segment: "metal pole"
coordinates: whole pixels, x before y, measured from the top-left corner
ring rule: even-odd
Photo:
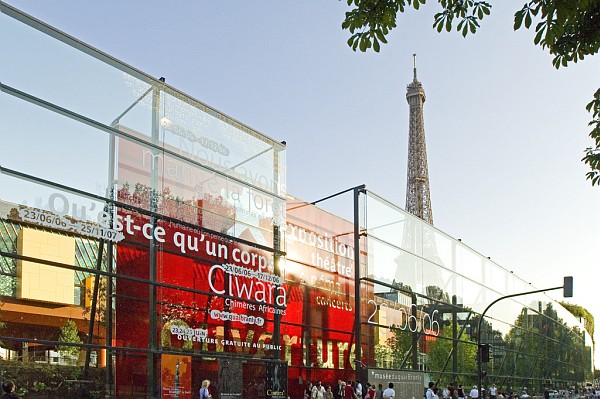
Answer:
[[[362,343],[361,330],[361,304],[360,297],[361,291],[360,287],[361,281],[361,275],[360,270],[361,266],[360,257],[360,223],[359,200],[359,196],[361,192],[364,192],[366,186],[362,185],[354,188],[354,255],[355,259],[354,264],[355,304],[354,333],[355,349],[355,354],[356,374],[362,381],[362,352],[361,347]]]
[[[417,331],[417,327],[416,320],[418,319],[417,314],[417,297],[415,293],[411,293],[412,304],[411,309],[411,313],[413,317],[410,323],[409,329],[413,332],[411,333],[412,339],[412,350],[411,354],[412,370],[416,371],[419,370],[418,360],[419,344],[420,333]]]
[[[456,308],[457,304],[457,298],[455,294],[452,297],[452,339],[453,337],[452,346],[452,381],[455,387],[457,383],[458,361],[457,347],[458,345],[457,316],[457,312]]]
[[[537,290],[503,296],[498,298],[488,305],[483,312],[480,317],[478,322],[477,331],[477,372],[478,390],[479,398],[481,398],[482,378],[482,363],[480,346],[481,342],[481,325],[485,315],[490,308],[495,304],[500,301],[504,299],[531,294],[538,293],[560,289],[563,289],[563,286]]]
[[[151,399],[155,399],[157,394],[157,334],[156,330],[157,324],[157,311],[156,302],[157,290],[155,285],[157,274],[157,244],[153,234],[149,244],[149,327],[149,340],[147,358],[147,398]],[[153,162],[151,166],[151,186],[150,209],[153,213],[150,220],[153,230],[156,228],[157,220],[154,214],[157,210],[157,203],[159,199],[158,176],[158,163],[153,156]],[[152,144],[158,144],[159,140],[159,129],[160,123],[159,118],[160,88],[153,85],[152,102]],[[153,148],[153,154],[154,156],[157,150]]]
[[[83,379],[87,381],[89,373],[89,366],[91,358],[91,352],[92,348],[90,346],[93,342],[93,331],[95,324],[96,312],[98,304],[98,296],[100,281],[100,275],[96,274],[94,278],[94,283],[91,303],[90,316],[88,331],[87,344],[84,368],[83,371]],[[102,262],[104,250],[104,240],[100,238],[96,266],[96,271],[101,271]]]
[[[106,347],[105,390],[105,399],[111,399],[113,391],[113,353],[111,349],[113,337],[113,291],[112,289],[113,279],[110,275],[113,271],[114,249],[114,243],[109,240],[107,251],[107,265],[106,269],[109,274],[106,278],[106,304],[105,327]],[[117,200],[117,185],[115,181],[116,145],[116,138],[114,134],[110,134],[109,143],[109,173],[106,192],[108,199]],[[115,211],[114,203],[109,203],[110,215],[110,228],[114,226]]]
[[[280,249],[280,228],[276,223],[273,227],[274,265],[274,275],[281,277],[280,262],[280,257],[279,253]],[[274,317],[273,334],[272,336],[273,342],[276,348],[279,348],[281,339],[280,337],[281,331],[280,327],[281,323],[281,314],[275,313]],[[280,350],[276,349],[273,354],[273,357],[278,360],[280,359]]]

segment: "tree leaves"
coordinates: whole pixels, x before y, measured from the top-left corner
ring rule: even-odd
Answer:
[[[345,13],[346,17],[342,24],[342,28],[349,31],[352,34],[348,40],[348,44],[354,52],[358,49],[364,53],[371,48],[378,53],[381,47],[379,43],[387,43],[386,35],[396,26],[396,20],[397,14],[403,12],[406,4],[405,0],[348,0],[355,8]],[[423,2],[426,0],[408,0],[410,2]]]
[[[342,24],[342,28],[350,31],[351,35],[347,43],[354,51],[359,50],[364,52],[371,48],[378,53],[381,48],[380,43],[387,43],[386,37],[389,32],[396,27],[397,15],[405,11],[406,6],[412,6],[413,9],[418,10],[425,4],[427,0],[347,0],[349,6],[354,7],[345,14],[346,17]],[[437,0],[442,7],[442,12],[435,14],[433,27],[439,32],[443,30],[451,32],[455,18],[460,22],[456,28],[463,36],[475,33],[480,26],[480,21],[491,13],[491,4],[485,1],[467,0]]]
[[[523,5],[523,8],[515,13],[514,26],[514,30],[520,29],[524,20],[527,30],[531,26],[533,18],[532,19],[532,14],[534,15],[538,13],[531,7],[532,3]]]
[[[586,105],[586,111],[591,112],[594,119],[587,124],[593,127],[589,134],[593,141],[594,141],[595,147],[588,147],[585,151],[585,155],[581,160],[590,167],[591,171],[586,173],[586,179],[591,181],[591,185],[600,185],[600,88],[595,93],[592,101]]]

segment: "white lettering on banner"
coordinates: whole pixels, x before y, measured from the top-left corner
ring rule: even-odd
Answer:
[[[206,329],[202,329],[196,328],[196,329],[177,326],[178,325],[171,325],[170,329],[171,335],[176,335],[178,340],[202,342],[207,336],[208,331]]]
[[[228,298],[225,298],[225,302],[224,300],[225,306],[227,306],[233,308],[247,309],[248,310],[255,311],[256,309],[256,305],[252,303],[245,302]]]
[[[86,220],[78,220],[70,215],[56,213],[52,211],[37,209],[21,205],[18,212],[23,221],[51,228],[73,232],[86,236],[118,242],[125,238],[123,232],[133,236],[137,235],[147,239],[163,243],[169,240],[184,254],[191,252],[200,252],[203,248],[206,254],[222,261],[231,260],[242,265],[230,263],[216,264],[208,270],[207,281],[211,291],[218,294],[261,303],[258,307],[259,312],[285,315],[285,307],[287,303],[287,293],[283,278],[272,273],[274,269],[272,259],[260,253],[239,248],[230,249],[230,244],[223,242],[223,238],[192,231],[175,231],[171,237],[167,237],[167,232],[163,226],[157,226],[150,222],[139,225],[131,214],[117,214],[112,219],[110,213],[103,211],[98,212],[97,223]],[[53,194],[50,208],[62,212],[71,210],[68,199],[60,194]],[[215,287],[213,278],[216,273],[225,273],[231,276],[223,287]],[[233,301],[232,305],[242,308],[243,301]],[[248,304],[248,309],[255,310],[255,304]],[[60,209],[56,207],[57,200],[61,202]]]
[[[353,246],[337,241],[339,236],[331,236],[327,233],[321,234],[311,231],[288,222],[285,229],[286,239],[288,243],[296,242],[308,246],[308,250],[303,250],[299,252],[304,254],[302,261],[324,271],[337,274],[349,278],[353,278],[354,274],[354,250]],[[350,234],[347,232],[340,235],[345,235]]]
[[[220,320],[225,321],[229,321],[240,322],[244,324],[254,324],[258,326],[263,326],[265,321],[264,318],[260,317],[253,316],[249,316],[245,314],[240,314],[229,312],[224,312],[214,309],[210,311],[210,315],[212,319]]]
[[[135,235],[138,231],[148,240],[153,239],[160,243],[166,242],[166,232],[163,226],[154,226],[149,222],[138,226],[131,214],[124,215],[118,214],[113,217],[110,213],[103,210],[97,213],[97,223],[89,220],[79,220],[78,217],[87,218],[86,207],[73,204],[70,208],[70,203],[64,195],[55,193],[50,196],[49,201],[50,210],[43,210],[23,205],[19,206],[19,216],[25,221],[47,227],[76,232],[80,234],[97,238],[101,238],[116,242],[124,239],[123,231],[130,235]],[[216,257],[228,259],[229,257],[227,245],[209,240],[201,232],[198,237],[195,230],[189,233],[177,231],[173,233],[172,241],[179,249],[183,253],[200,251],[199,243],[205,242],[205,249],[208,254]],[[231,254],[234,261],[250,266],[257,267],[261,272],[267,269],[272,270],[272,263],[266,256],[234,247]],[[60,203],[60,211],[57,207],[57,202]],[[95,208],[93,202],[90,209]],[[111,227],[111,219],[113,219],[113,224]],[[72,214],[67,213],[71,209]]]
[[[287,295],[285,287],[280,285],[284,281],[278,276],[269,274],[229,264],[214,265],[210,268],[207,276],[207,280],[211,291],[217,294],[237,297],[243,299],[252,300],[266,304],[274,304],[278,306],[285,306],[287,302]],[[218,280],[213,275],[219,271],[230,274],[232,277],[228,279],[228,284],[226,284],[220,289],[214,285],[214,281]],[[265,312],[261,307],[259,305],[259,310]],[[283,309],[281,314],[285,314],[285,309]]]
[[[329,307],[331,308],[344,310],[351,311],[354,309],[352,307],[349,303],[345,301],[333,298],[329,298],[321,296],[317,296],[316,301],[317,305]]]
[[[124,235],[120,231],[113,229],[103,227],[88,221],[75,220],[63,215],[58,215],[50,211],[43,210],[27,207],[21,207],[19,210],[19,215],[23,221],[61,230],[73,232],[83,235],[114,242],[118,242],[124,239]]]
[[[439,312],[435,309],[431,315],[425,312],[416,310],[416,304],[412,304],[411,308],[406,308],[403,306],[398,306],[398,303],[394,303],[393,309],[385,302],[379,302],[379,303],[372,299],[371,299],[366,302],[375,306],[367,322],[373,324],[379,324],[374,318],[378,311],[381,311],[383,308],[387,308],[399,311],[402,316],[403,324],[395,326],[401,330],[405,330],[407,329],[412,332],[423,331],[427,330],[427,333],[431,332],[431,335],[435,336],[439,335],[440,329],[439,323],[435,318],[435,314]],[[408,311],[412,308],[414,308],[416,316]]]
[[[324,235],[308,231],[304,228],[300,227],[288,222],[286,225],[286,238],[290,240],[299,242],[310,245],[312,246],[352,260],[354,259],[354,249],[353,247],[340,242],[335,237],[330,237],[327,233]]]
[[[181,126],[173,123],[167,118],[162,117],[161,121],[161,125],[164,129],[173,133],[192,142],[197,142],[204,147],[214,152],[217,152],[222,155],[227,156],[229,155],[230,151],[226,146],[211,139],[203,136],[198,137],[197,135]]]
[[[206,334],[202,335],[194,334],[196,333],[192,332],[200,329],[194,329],[191,333],[188,331],[193,329],[179,329],[182,330],[186,330],[182,333],[178,332],[173,332],[173,328],[171,326],[171,332],[172,336],[177,336],[177,340],[206,343],[209,344],[219,344],[224,347],[229,346],[235,347],[256,348],[260,348],[270,350],[282,350],[282,345],[269,344],[262,342],[255,343],[237,340],[212,338],[207,336]],[[247,318],[253,317],[251,315]],[[202,331],[206,332],[206,330],[201,330]],[[243,316],[242,314],[237,316]]]

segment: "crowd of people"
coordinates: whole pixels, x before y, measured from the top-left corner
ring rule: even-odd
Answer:
[[[368,382],[364,383],[358,380],[354,381],[346,381],[338,380],[337,384],[333,386],[330,385],[324,386],[321,381],[316,381],[315,383],[309,382],[304,391],[304,399],[395,399],[394,383],[389,383],[385,389],[381,383],[377,386]]]
[[[586,390],[584,395],[578,395],[578,391],[574,390],[572,396],[570,391],[559,391],[563,393],[552,397],[546,388],[543,393],[536,397],[530,397],[525,390],[519,392],[511,391],[502,391],[492,384],[488,387],[481,387],[481,392],[475,384],[471,389],[462,385],[455,386],[451,383],[442,388],[438,387],[434,382],[429,382],[428,387],[425,392],[422,399],[533,399],[537,398],[541,399],[568,398],[573,396],[577,399],[600,399],[600,388]],[[386,388],[381,384],[362,383],[358,380],[354,381],[346,381],[338,380],[337,385],[323,385],[321,381],[309,382],[304,391],[304,399],[398,399],[394,390],[394,384],[390,382]]]
[[[346,381],[338,380],[337,384],[333,386],[329,385],[323,385],[321,381],[309,382],[304,391],[304,399],[396,399],[396,394],[394,390],[394,384],[390,382],[386,388],[381,384],[375,385],[368,382],[364,383],[358,380],[354,381]],[[429,382],[428,387],[424,395],[424,399],[519,399],[519,395],[514,392],[501,392],[493,383],[487,390],[482,387],[481,394],[477,386],[474,386],[470,389],[465,389],[462,384],[456,387],[451,383],[441,389],[433,382]]]
[[[514,392],[508,393],[499,391],[494,383],[487,389],[482,387],[481,391],[481,396],[478,387],[475,385],[469,390],[467,389],[461,384],[456,387],[452,383],[440,390],[434,382],[429,382],[427,390],[425,394],[425,399],[478,399],[481,397],[481,399],[516,399],[520,396]]]

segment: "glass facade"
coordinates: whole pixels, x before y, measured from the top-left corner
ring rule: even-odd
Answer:
[[[285,146],[136,70],[1,3],[0,42],[2,57],[0,111],[5,120],[0,157],[0,249],[2,344],[2,378],[15,378],[24,397],[38,395],[193,398],[204,379],[213,380],[216,397],[282,397],[287,389],[286,364],[281,360],[280,320],[288,302],[288,288],[283,285],[279,263],[283,256],[285,220]],[[19,372],[24,363],[32,365],[25,376]],[[54,376],[43,379],[35,374],[44,371]]]
[[[502,296],[533,291],[537,289],[467,246],[397,207],[373,193],[367,192],[365,200],[365,233],[367,242],[367,272],[360,283],[373,290],[374,297],[366,298],[368,319],[364,320],[362,332],[373,345],[366,347],[365,359],[375,367],[405,367],[428,372],[432,381],[457,382],[467,386],[477,383],[477,335],[489,351],[489,361],[483,362],[484,386],[495,384],[503,391],[519,391],[528,389],[534,393],[551,386],[566,389],[584,381],[592,367],[591,337],[574,316],[544,293],[533,294],[502,300],[490,308],[481,324],[481,331],[477,331],[480,316],[489,304]]]
[[[0,2],[0,114],[2,118],[0,158],[0,379],[15,379],[23,397],[196,398],[203,380],[210,379],[213,398],[299,398],[308,381],[320,380],[333,385],[338,379],[423,384],[425,372],[433,379],[471,384],[477,375],[473,367],[478,316],[490,302],[508,293],[532,290],[531,286],[483,256],[370,192],[355,191],[357,221],[350,222],[287,195],[285,146],[171,87]],[[506,389],[539,389],[542,385],[565,386],[582,381],[590,370],[590,338],[577,320],[544,294],[498,303],[483,321],[482,342],[491,344],[490,362],[485,364],[488,381]]]

